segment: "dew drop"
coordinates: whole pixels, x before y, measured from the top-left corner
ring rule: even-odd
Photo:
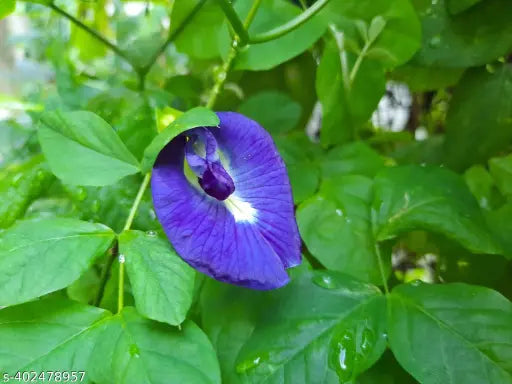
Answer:
[[[246,360],[236,365],[236,371],[239,373],[244,373],[255,368],[261,364],[262,360],[263,360],[261,356],[256,356],[256,357]]]
[[[418,287],[423,284],[423,281],[422,281],[418,279],[411,281],[410,284],[411,285],[414,287]]]
[[[22,179],[23,174],[22,173],[18,173],[13,176],[11,182],[11,186],[15,187],[19,185]]]
[[[139,354],[140,352],[138,346],[135,344],[131,344],[129,348],[129,351],[130,355],[134,357],[139,358],[140,355]]]
[[[157,236],[157,232],[152,230],[150,230],[146,232],[146,235],[149,237],[155,237]]]
[[[343,214],[342,210],[340,209],[336,209],[336,213],[338,216],[342,216]]]
[[[495,73],[496,69],[493,64],[486,64],[486,66],[485,67],[488,73],[493,74]]]
[[[76,197],[79,201],[84,201],[87,197],[87,193],[85,189],[81,187],[80,186],[77,190]]]
[[[125,263],[125,258],[124,254],[119,254],[118,259],[120,264],[121,262],[121,264]]]
[[[368,328],[364,328],[364,329],[361,336],[361,342],[360,346],[361,352],[365,355],[367,355],[372,349],[375,343],[375,336],[372,330]]]
[[[341,383],[346,383],[353,377],[353,369],[356,356],[355,355],[355,346],[353,337],[349,332],[339,334],[335,334],[331,341],[329,351],[329,366],[335,370]]]
[[[435,35],[430,39],[429,43],[428,43],[431,48],[436,48],[440,46],[441,42],[441,36],[439,35]]]
[[[320,275],[315,275],[312,280],[314,284],[315,284],[323,288],[329,289],[333,289],[338,288],[338,284],[336,282],[331,276],[324,274],[318,274]]]

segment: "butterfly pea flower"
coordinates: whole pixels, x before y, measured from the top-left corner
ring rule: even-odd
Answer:
[[[240,114],[232,112],[218,112],[220,125],[216,127],[198,127],[186,131],[175,138],[159,153],[152,172],[151,187],[155,212],[168,238],[180,256],[192,267],[220,281],[258,290],[276,289],[290,281],[286,269],[301,263],[300,240],[295,219],[291,189],[285,166],[269,134],[256,122]]]

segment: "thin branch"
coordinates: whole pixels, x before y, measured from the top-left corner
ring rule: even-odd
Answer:
[[[249,38],[246,28],[236,12],[233,7],[229,0],[217,0],[224,13],[232,27],[239,39],[239,44],[243,46],[248,42]]]
[[[99,41],[111,50],[117,55],[128,63],[135,68],[129,57],[116,45],[100,34],[96,31],[85,24],[53,3],[49,3],[48,7],[74,24],[88,33],[93,37]]]
[[[254,44],[261,43],[269,41],[274,40],[296,29],[305,23],[320,11],[330,0],[319,0],[310,7],[302,13],[293,19],[286,23],[280,26],[263,33],[257,34],[255,36],[249,37],[249,43]]]

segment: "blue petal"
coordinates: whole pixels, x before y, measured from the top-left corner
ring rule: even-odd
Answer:
[[[300,263],[300,239],[295,221],[291,190],[285,167],[269,134],[255,122],[239,114],[224,112],[219,114],[220,128],[208,128],[225,157],[220,165],[227,172],[234,183],[234,191],[224,202],[205,193],[201,187],[192,184],[186,177],[183,170],[187,142],[185,136],[178,136],[162,150],[154,166],[151,184],[155,211],[169,239],[182,258],[195,268],[218,280],[256,289],[273,289],[285,285],[289,279],[285,269]],[[214,155],[208,145],[208,137],[205,142],[206,160],[213,160]],[[192,135],[196,132],[185,132],[185,135]]]

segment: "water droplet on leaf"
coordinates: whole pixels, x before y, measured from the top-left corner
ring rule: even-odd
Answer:
[[[131,344],[129,348],[129,352],[131,356],[133,356],[137,358],[140,356],[139,353],[139,349],[137,345],[135,344]]]
[[[439,35],[435,35],[430,39],[429,44],[430,47],[435,48],[439,47],[441,43],[441,36]]]
[[[146,232],[146,235],[150,237],[155,237],[157,236],[157,232],[152,230],[150,230]]]
[[[338,285],[334,279],[330,276],[326,274],[319,274],[315,276],[314,276],[312,280],[314,284],[315,284],[323,288],[329,289],[333,289],[338,288]]]
[[[124,254],[119,254],[118,260],[119,258],[119,263],[123,264],[124,262],[125,264],[125,258]]]
[[[341,383],[345,383],[352,378],[355,358],[355,345],[353,336],[347,332],[339,334],[335,334],[331,340],[329,351],[329,366],[336,371],[337,374]]]
[[[236,365],[236,371],[239,373],[244,373],[249,370],[253,369],[259,365],[262,361],[263,360],[262,356],[256,356],[256,357],[246,360]]]

